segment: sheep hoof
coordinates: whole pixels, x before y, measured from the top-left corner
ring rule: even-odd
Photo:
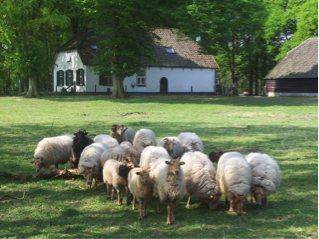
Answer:
[[[190,206],[188,205],[186,205],[186,208],[190,208]]]

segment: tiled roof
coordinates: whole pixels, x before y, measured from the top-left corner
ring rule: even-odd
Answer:
[[[264,79],[283,79],[304,78],[302,79],[309,78],[318,78],[318,37],[313,37],[315,38],[310,38],[305,41],[298,46],[287,53],[268,74]]]
[[[200,48],[197,42],[193,41],[186,37],[179,39],[175,33],[178,30],[174,29],[158,29],[154,31],[161,39],[157,41],[154,45],[154,58],[156,63],[147,63],[146,66],[169,67],[198,68],[219,68],[217,63],[212,55],[206,55],[199,52]],[[83,28],[79,33],[74,36],[57,50],[57,52],[70,50],[73,49],[77,49],[84,65],[89,65],[89,61],[94,57],[95,51],[91,46],[96,44],[91,42],[94,40],[92,32],[88,31],[88,28]],[[166,52],[165,47],[173,48],[176,54],[170,54]]]

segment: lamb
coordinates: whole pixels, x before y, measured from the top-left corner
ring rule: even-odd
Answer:
[[[118,142],[118,143],[122,143],[123,141],[127,141],[131,143],[133,143],[134,137],[135,137],[135,133],[134,129],[133,129],[129,127],[124,128],[123,123],[122,125],[114,124],[113,124],[111,128],[111,134],[110,132],[111,137],[115,138]]]
[[[230,211],[236,211],[238,216],[243,216],[243,209],[247,194],[250,192],[252,177],[251,168],[246,159],[242,154],[235,152],[229,152],[224,154],[219,161],[218,166],[216,180],[217,178],[217,183],[221,190],[226,196],[226,203],[228,203],[228,198],[232,201],[230,207]]]
[[[200,152],[204,153],[204,147],[202,142],[198,136],[194,133],[186,132],[182,133],[181,132],[178,136],[179,140],[182,142],[184,154],[185,153],[189,151],[202,151]]]
[[[160,207],[160,201],[167,203],[167,225],[171,225],[171,223],[175,221],[174,208],[175,210],[175,202],[181,200],[185,193],[185,180],[183,171],[180,165],[186,164],[178,159],[173,159],[169,160],[165,157],[161,157],[154,162],[151,166],[151,170],[150,175],[153,182],[153,189],[155,197],[157,200],[158,205],[157,209],[159,214],[161,212]]]
[[[167,151],[167,150],[162,147],[158,146],[150,146],[146,148],[142,151],[142,152],[140,160],[140,164],[139,164],[142,169],[150,169],[151,167],[151,163],[155,161],[159,158],[163,157],[167,159],[168,160],[170,160],[170,157]]]
[[[246,158],[251,167],[252,173],[251,195],[250,200],[252,204],[253,202],[252,194],[253,194],[257,205],[260,209],[263,206],[267,207],[267,197],[272,194],[275,193],[279,186],[281,181],[281,174],[280,169],[276,161],[266,154],[256,153],[250,153]]]
[[[131,192],[133,196],[133,203],[132,210],[135,210],[135,203],[136,199],[139,203],[140,207],[139,219],[141,219],[146,216],[146,205],[147,201],[151,198],[152,194],[152,182],[150,179],[149,170],[143,170],[139,168],[134,168],[129,172],[128,179],[128,187]],[[141,202],[144,200],[144,203]]]
[[[72,156],[71,154],[70,160],[71,168],[77,168],[80,158],[81,154],[85,147],[95,142],[90,138],[85,135],[89,134],[84,129],[83,131],[79,130],[74,135],[75,137],[73,138],[72,147]]]
[[[129,148],[128,151],[129,154],[136,159],[137,163],[140,164],[140,160],[142,152],[143,152],[144,148],[140,146],[133,146]]]
[[[103,152],[100,159],[102,168],[107,160],[116,158],[118,156],[123,156],[127,154],[126,150],[123,148],[119,146],[111,148]]]
[[[106,182],[107,188],[107,197],[110,197],[111,186],[112,187],[113,185],[111,198],[113,201],[114,197],[114,188],[116,189],[118,197],[118,205],[122,205],[122,202],[124,194],[124,190],[123,189],[122,196],[120,196],[120,190],[122,185],[125,189],[126,193],[126,195],[128,195],[128,181],[127,177],[130,170],[134,168],[134,162],[131,161],[130,158],[126,158],[126,162],[123,164],[124,163],[118,161],[118,157],[115,159],[110,159],[105,162],[103,169],[103,180],[105,184]],[[127,204],[128,206],[129,204],[129,200],[127,196]]]
[[[106,144],[98,142],[95,142],[84,149],[81,155],[78,167],[79,171],[80,174],[83,175],[87,182],[89,189],[91,189],[92,181],[95,181],[95,188],[97,188],[97,182],[99,177],[101,177],[102,173],[102,166],[100,160],[102,153],[109,148]]]
[[[126,149],[128,149],[133,146],[129,141],[123,141],[124,142],[120,143],[120,146]]]
[[[213,164],[206,155],[200,152],[186,152],[180,160],[186,163],[183,169],[185,177],[186,191],[189,197],[186,208],[190,208],[190,202],[192,195],[197,196],[200,201],[202,205],[207,202],[211,211],[215,210],[217,206],[221,196],[220,190],[216,182],[216,172]]]
[[[171,158],[175,158],[182,157],[183,153],[183,146],[181,141],[176,137],[164,137],[158,144],[158,146],[161,146],[165,148],[168,152],[171,157]]]
[[[155,146],[157,145],[157,141],[155,135],[153,131],[149,129],[141,129],[136,132],[133,142],[133,146],[140,146],[145,148],[151,145]]]
[[[50,137],[44,138],[38,143],[34,153],[32,162],[35,166],[37,173],[43,168],[48,169],[51,165],[55,165],[56,169],[58,169],[58,164],[63,164],[70,160],[72,149],[73,135],[61,135],[63,136]]]
[[[94,139],[95,142],[102,142],[106,144],[111,148],[118,146],[119,146],[119,144],[117,140],[113,138],[109,135],[101,134],[102,135],[97,135]]]

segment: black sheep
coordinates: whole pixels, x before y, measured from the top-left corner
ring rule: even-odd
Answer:
[[[80,130],[73,134],[76,136],[73,138],[72,149],[72,154],[70,159],[71,167],[72,168],[77,168],[78,166],[81,154],[85,147],[95,142],[92,139],[86,136],[88,133],[87,134],[86,130],[80,131]]]

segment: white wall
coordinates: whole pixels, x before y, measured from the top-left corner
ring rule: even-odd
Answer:
[[[216,73],[215,69],[185,68],[149,67],[146,70],[146,86],[136,86],[136,78],[136,74],[130,77],[126,77],[123,84],[128,93],[160,93],[160,81],[163,76],[168,79],[168,93],[191,93],[191,86],[194,93],[211,92],[215,92],[215,79]],[[112,93],[112,86],[99,86],[99,76],[94,74],[92,66],[84,66],[76,50],[69,51],[61,52],[57,55],[56,65],[54,68],[54,87],[53,89],[55,92],[56,86],[57,71],[61,70],[65,71],[71,69],[73,70],[73,80],[76,81],[76,69],[84,69],[85,73],[85,86],[77,86],[76,92],[95,92],[95,85],[96,87],[96,92],[107,92],[108,87]],[[67,52],[71,52],[71,62],[66,61]],[[62,87],[58,87],[58,91],[61,91]],[[66,82],[66,76],[63,81]],[[132,85],[135,86],[133,89]]]

